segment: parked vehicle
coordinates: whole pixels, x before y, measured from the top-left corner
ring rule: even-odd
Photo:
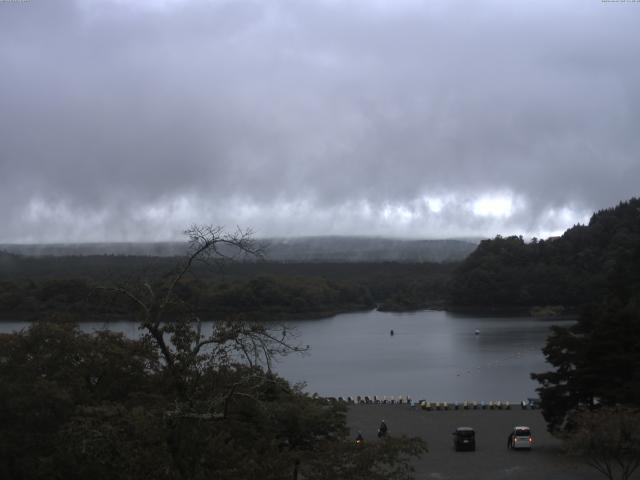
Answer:
[[[534,440],[529,427],[525,426],[516,426],[513,430],[509,437],[509,447],[512,449],[525,449],[529,450],[533,447]]]
[[[541,405],[540,404],[540,399],[536,398],[528,398],[527,401],[529,409],[540,409]]]
[[[456,451],[467,450],[475,451],[476,447],[475,432],[473,428],[469,427],[458,427],[453,433],[454,443],[454,447]]]

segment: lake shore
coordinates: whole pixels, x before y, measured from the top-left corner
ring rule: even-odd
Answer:
[[[578,316],[577,310],[567,307],[561,311],[539,307],[473,307],[433,304],[429,304],[418,307],[393,308],[386,305],[380,305],[376,307],[357,305],[339,308],[330,308],[299,312],[283,311],[249,311],[197,312],[202,320],[217,320],[239,316],[250,321],[281,322],[304,320],[319,320],[331,318],[341,314],[377,311],[385,313],[414,313],[427,310],[432,311],[440,311],[462,316],[493,317],[517,317],[536,318],[554,320],[575,320]],[[129,314],[104,313],[59,312],[53,316],[78,323],[89,322],[120,322],[125,321],[140,322]],[[33,322],[42,319],[43,313],[18,311],[0,311],[0,322],[22,321]],[[44,320],[56,320],[50,316]]]
[[[320,320],[334,317],[342,314],[373,311],[377,309],[366,306],[350,306],[352,307],[307,311],[301,312],[279,311],[270,312],[260,311],[216,312],[212,313],[203,311],[195,312],[204,321],[220,320],[238,317],[244,320],[263,322],[284,322],[304,320]],[[139,319],[135,318],[135,314],[97,313],[62,312],[47,316],[43,313],[14,311],[0,311],[0,323],[17,321],[30,322],[35,322],[39,320],[52,321],[72,321],[78,323],[88,323],[101,322],[105,323],[118,322],[140,323]],[[176,315],[166,314],[169,321],[177,319]]]
[[[460,480],[465,479],[490,480],[509,479],[528,480],[552,478],[556,480],[595,480],[603,477],[578,458],[565,455],[561,441],[546,432],[546,425],[539,410],[523,410],[517,407],[506,410],[470,410],[424,411],[416,407],[404,405],[377,405],[353,405],[348,408],[347,420],[353,439],[360,430],[366,441],[376,441],[377,428],[383,418],[387,424],[391,435],[419,436],[428,443],[429,452],[414,462],[416,479]],[[511,451],[506,448],[507,436],[515,425],[525,425],[531,427],[536,443],[531,451]],[[460,426],[472,426],[476,432],[477,448],[476,452],[454,452],[451,432]]]

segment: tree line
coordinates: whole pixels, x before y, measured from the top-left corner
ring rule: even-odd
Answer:
[[[491,240],[482,241],[474,252],[458,266],[451,283],[450,303],[457,306],[491,306],[522,307],[560,305],[577,309],[605,296],[611,287],[621,290],[631,288],[628,282],[629,269],[640,240],[638,229],[638,210],[640,203],[639,199],[631,199],[613,208],[602,210],[594,214],[587,225],[577,225],[569,229],[561,237],[526,242],[521,236],[497,237]]]
[[[448,282],[455,265],[428,263],[411,264],[395,263],[316,263],[226,262],[212,267],[198,264],[194,266],[176,294],[198,308],[205,317],[214,318],[237,313],[264,319],[304,318],[333,315],[337,313],[379,307],[386,310],[409,310],[444,305],[448,291]],[[114,295],[106,286],[133,279],[160,278],[177,262],[179,258],[102,256],[88,257],[54,257],[32,258],[0,253],[0,316],[7,318],[70,314],[79,318],[125,316],[129,310],[128,300]]]

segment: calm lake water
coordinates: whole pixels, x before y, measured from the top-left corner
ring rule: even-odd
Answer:
[[[309,353],[285,357],[276,363],[274,368],[284,377],[294,382],[306,381],[308,392],[327,396],[370,395],[408,395],[414,399],[427,399],[432,401],[495,400],[517,401],[534,396],[537,383],[529,379],[529,373],[549,370],[541,351],[552,324],[569,325],[571,320],[547,320],[525,317],[482,317],[427,310],[408,313],[394,313],[373,311],[344,314],[325,319],[286,322],[288,327],[295,327],[299,344],[310,345]],[[127,322],[85,323],[82,328],[87,331],[106,328],[134,337],[139,334],[136,323]],[[27,322],[1,322],[0,332],[18,330],[27,326]]]

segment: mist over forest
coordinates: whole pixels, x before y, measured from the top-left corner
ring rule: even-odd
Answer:
[[[267,261],[282,262],[447,262],[462,260],[474,250],[479,241],[454,239],[436,240],[417,240],[346,236],[332,236],[328,237],[302,237],[257,239],[257,243],[264,251],[263,259]],[[163,257],[184,255],[188,249],[187,243],[175,242],[136,242],[134,243],[91,243],[69,244],[0,244],[0,249],[6,252],[29,256],[125,255],[132,256],[159,256]],[[236,253],[232,248],[222,248],[222,252],[232,256]],[[243,261],[256,261],[255,257],[244,256]]]

